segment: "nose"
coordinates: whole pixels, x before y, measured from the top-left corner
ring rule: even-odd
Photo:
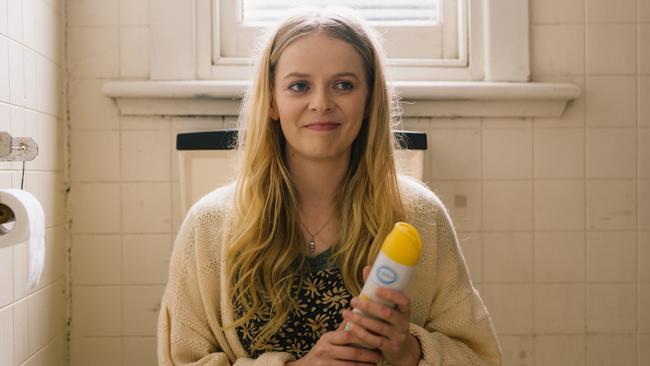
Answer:
[[[317,112],[328,112],[334,109],[333,103],[328,92],[325,88],[315,88],[314,92],[310,101],[310,107],[309,105],[310,110]]]

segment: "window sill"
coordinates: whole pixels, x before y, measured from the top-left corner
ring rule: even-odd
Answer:
[[[573,84],[563,83],[519,82],[413,82],[401,81],[392,84],[403,100],[404,116],[409,117],[440,117],[444,118],[465,117],[539,117],[552,118],[561,116],[569,102],[580,96],[581,92],[580,88]],[[211,115],[238,115],[242,96],[248,85],[248,81],[114,81],[104,84],[103,91],[105,95],[115,99],[122,115],[182,115],[186,116]]]

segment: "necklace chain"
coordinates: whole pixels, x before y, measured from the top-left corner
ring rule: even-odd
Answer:
[[[307,247],[307,252],[312,255],[315,251],[315,239],[317,235],[321,233],[330,222],[334,216],[335,212],[333,212],[325,223],[316,233],[312,233],[304,222],[301,220],[300,215],[296,216],[299,222],[308,233],[310,235],[310,239],[306,245]]]

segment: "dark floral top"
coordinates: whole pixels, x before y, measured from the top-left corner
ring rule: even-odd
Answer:
[[[310,270],[299,292],[298,301],[298,309],[290,313],[287,320],[274,336],[269,339],[261,348],[254,348],[253,343],[269,316],[267,312],[263,312],[237,328],[237,333],[242,344],[252,358],[257,358],[265,352],[287,352],[293,354],[296,359],[304,357],[316,343],[322,334],[337,329],[342,321],[342,311],[347,308],[352,297],[345,287],[339,270],[330,260],[330,251],[328,250],[318,255],[307,259]],[[235,311],[239,319],[243,314],[243,307],[235,300]]]

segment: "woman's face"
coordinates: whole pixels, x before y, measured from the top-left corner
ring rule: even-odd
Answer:
[[[345,42],[319,33],[302,37],[294,41],[283,51],[276,66],[274,83],[273,100],[270,113],[271,118],[280,121],[282,131],[286,141],[286,154],[288,159],[296,158],[319,159],[347,159],[353,142],[359,131],[364,119],[364,112],[368,91],[362,59],[352,46]]]

